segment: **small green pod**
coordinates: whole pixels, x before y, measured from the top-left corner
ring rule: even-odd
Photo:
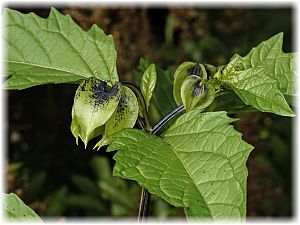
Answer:
[[[112,135],[123,129],[127,128],[131,128],[135,125],[138,115],[138,102],[136,97],[132,90],[128,87],[122,86],[122,91],[120,100],[117,108],[113,114],[104,125],[105,127],[104,133],[101,140],[94,146],[94,150],[96,147],[98,150],[103,146],[110,144],[112,140]]]
[[[212,104],[215,98],[215,90],[214,86],[210,83],[206,83],[202,86],[204,86],[205,94],[205,98],[200,102],[196,105],[197,110],[199,110],[203,111],[209,106]]]
[[[217,68],[212,65],[208,64],[203,64],[191,62],[184,62],[179,66],[175,72],[174,76],[173,93],[173,94],[175,101],[178,105],[182,103],[183,103],[183,101],[181,97],[181,88],[183,83],[186,78],[193,75],[198,77],[201,81],[205,81],[207,80],[216,73],[216,69]]]
[[[187,112],[188,111],[195,109],[194,108],[205,110],[213,101],[215,97],[215,92],[214,88],[210,83],[206,83],[199,77],[195,75],[190,75],[192,76],[187,77],[184,81],[181,88],[181,96],[183,103],[184,106]]]
[[[190,69],[196,65],[196,63],[192,62],[184,62],[177,68],[174,74],[173,93],[174,98],[177,105],[180,105],[182,103],[181,94],[181,87],[184,81],[190,75]]]
[[[182,102],[187,112],[193,109],[202,98],[204,98],[204,90],[202,86],[200,86],[201,78],[195,75],[190,75],[192,76],[188,76],[184,81],[181,87],[181,96]]]

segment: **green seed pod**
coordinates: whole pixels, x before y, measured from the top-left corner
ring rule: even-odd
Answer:
[[[181,97],[181,88],[185,79],[190,76],[193,75],[198,77],[201,81],[205,81],[209,79],[209,75],[210,76],[216,72],[216,68],[214,66],[207,64],[202,64],[191,62],[184,62],[179,66],[175,72],[174,77],[173,91],[173,95],[175,100],[178,105],[182,103],[183,103],[183,101]]]
[[[94,146],[94,150],[96,148],[100,149],[102,146],[110,144],[112,140],[112,135],[117,132],[125,128],[131,128],[135,125],[138,115],[138,103],[137,99],[135,95],[130,88],[123,86],[122,87],[122,91],[120,100],[117,108],[113,114],[108,120],[105,124],[105,130],[102,139]]]
[[[112,115],[117,107],[121,96],[121,83],[118,82],[112,87],[109,86],[106,81],[102,81],[94,78],[83,81],[79,86],[75,94],[73,106],[72,111],[72,117],[71,130],[76,139],[77,144],[78,142],[78,136],[82,139],[86,147],[89,140],[96,136],[102,134],[104,128],[101,128],[105,123]]]
[[[199,102],[196,106],[197,110],[199,110],[203,111],[209,106],[212,104],[215,98],[215,90],[214,86],[210,83],[206,83],[202,86],[204,86],[205,94],[205,99],[204,97],[203,101]]]
[[[204,83],[204,81],[199,77],[195,75],[191,75],[185,79],[181,87],[181,97],[186,111],[189,111],[197,107],[197,109],[202,109],[202,111],[212,103],[215,97],[215,91],[213,86],[208,83]]]
[[[190,68],[194,67],[197,64],[193,62],[184,62],[179,66],[175,72],[174,77],[173,90],[173,94],[175,101],[178,105],[182,103],[181,96],[181,87],[184,81],[190,74]]]
[[[200,86],[201,78],[195,75],[190,75],[192,76],[188,76],[184,81],[181,87],[181,98],[184,106],[187,111],[189,111],[193,109],[202,98],[204,98],[204,90],[202,86]]]

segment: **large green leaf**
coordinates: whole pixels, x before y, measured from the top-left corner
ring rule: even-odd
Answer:
[[[247,175],[246,160],[253,147],[241,139],[241,134],[228,124],[236,120],[228,117],[225,112],[219,112],[201,113],[196,109],[181,116],[163,135],[162,139],[139,130],[133,129],[126,129],[114,135],[108,151],[118,150],[114,157],[116,164],[114,168],[114,175],[137,181],[140,185],[146,187],[151,193],[159,196],[176,207],[184,207],[188,219],[203,217],[207,219],[222,219],[226,218],[245,219],[246,213],[246,185]]]
[[[9,193],[11,194],[5,194],[4,201],[4,211],[5,215],[8,219],[15,220],[23,221],[26,220],[32,221],[41,222],[41,220],[39,216],[30,208],[24,204],[22,200],[15,194],[13,193]]]
[[[56,9],[52,8],[48,19],[43,19],[32,13],[27,14],[23,14],[11,9],[4,9],[4,13],[5,23],[4,27],[6,52],[4,53],[5,73],[12,76],[5,82],[5,87],[9,89],[22,89],[38,85],[50,83],[68,83],[92,77],[108,81],[109,83],[114,84],[118,79],[116,67],[116,52],[112,36],[106,35],[100,28],[95,25],[87,32],[84,31],[68,16],[61,15]]]
[[[224,84],[227,85],[234,90],[236,94],[240,97],[243,102],[254,107],[263,112],[269,112],[285,116],[294,116],[293,112],[290,108],[283,95],[291,96],[295,95],[295,76],[294,53],[282,53],[282,46],[283,34],[279,33],[268,40],[263,42],[255,48],[253,48],[247,56],[243,57],[236,55],[232,58],[228,65],[215,76]]]

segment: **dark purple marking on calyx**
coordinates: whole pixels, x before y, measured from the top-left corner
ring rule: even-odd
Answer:
[[[204,64],[205,69],[207,74],[208,79],[210,79],[211,76],[214,75],[214,71],[212,71],[212,69],[206,64]]]
[[[203,90],[203,87],[200,86],[200,81],[199,81],[194,84],[194,88],[192,94],[193,97],[198,96],[196,95],[202,94]]]
[[[119,122],[124,119],[125,111],[128,107],[128,103],[130,100],[129,96],[124,93],[125,94],[122,94],[117,108],[116,111],[115,123],[113,127],[116,127]]]
[[[118,95],[119,91],[120,91],[118,86],[116,83],[113,87],[109,87],[109,84],[108,86],[107,81],[101,80],[92,79],[90,80],[91,90],[91,96],[89,96],[93,99],[92,103],[93,101],[94,106],[101,106],[107,103],[108,103],[109,99]]]
[[[196,75],[200,77],[204,76],[203,75],[203,71],[202,73],[201,67],[199,63],[196,64],[196,65],[188,69],[188,74],[191,75]]]

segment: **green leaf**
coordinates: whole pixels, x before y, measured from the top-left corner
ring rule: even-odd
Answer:
[[[169,113],[177,107],[176,103],[173,97],[172,89],[173,85],[173,71],[171,70],[164,70],[158,67],[157,68],[157,81],[153,94],[151,102],[149,109],[149,114],[150,120],[152,124],[156,124],[158,122]],[[165,124],[165,128],[166,128],[170,125]]]
[[[246,213],[246,185],[247,175],[246,160],[253,147],[242,140],[241,134],[228,124],[237,120],[227,117],[226,112],[219,112],[201,113],[196,109],[181,116],[163,135],[162,139],[139,130],[133,129],[126,129],[114,135],[108,151],[118,150],[114,157],[116,161],[114,169],[114,175],[137,181],[141,185],[148,189],[150,193],[157,195],[176,207],[184,207],[186,215],[189,219],[201,217],[208,219],[222,219],[226,218],[245,219]]]
[[[141,84],[141,91],[145,99],[147,110],[148,110],[150,103],[151,98],[155,87],[157,78],[155,65],[153,64],[151,64],[146,70],[144,73],[142,77]]]
[[[47,174],[45,170],[40,170],[42,171],[39,171],[35,174],[30,176],[30,182],[28,186],[25,190],[25,194],[27,203],[31,203],[35,201],[40,197],[41,193],[44,189],[45,183],[47,178]]]
[[[115,133],[125,128],[131,128],[135,125],[138,115],[138,108],[139,110],[137,99],[135,95],[131,90],[130,88],[123,86],[122,87],[122,91],[120,100],[118,105],[115,111],[105,124],[105,129],[104,134],[101,140],[95,145],[94,149],[98,147],[98,150],[103,146],[110,144],[111,140],[111,136]]]
[[[245,104],[235,93],[230,91],[230,92],[220,96],[218,96],[214,99],[214,103],[210,104],[214,106],[212,110],[215,111],[225,111],[229,114],[237,113],[242,112],[256,111],[256,109],[251,106]]]
[[[41,220],[39,216],[29,207],[25,205],[23,201],[15,194],[13,193],[9,193],[11,194],[5,194],[4,199],[4,212],[6,217],[11,220],[17,220],[22,221],[27,220],[32,221],[41,222]]]
[[[283,95],[295,95],[295,76],[294,53],[282,53],[282,46],[283,34],[279,33],[268,40],[263,42],[255,48],[253,48],[247,56],[243,57],[236,55],[232,58],[228,65],[222,70],[216,76],[222,83],[229,86],[241,99],[245,103],[254,107],[263,112],[269,112],[284,116],[294,116],[293,112],[290,108]]]
[[[278,33],[266,41],[264,41],[256,47],[251,50],[248,55],[245,56],[240,63],[242,64],[244,69],[249,69],[255,67],[265,67],[266,69],[265,74],[276,79],[278,87],[281,93],[285,95],[296,95],[296,82],[295,53],[285,53],[282,51],[283,39],[283,33]]]
[[[65,16],[52,7],[48,19],[43,19],[32,13],[25,14],[9,9],[4,9],[5,25],[4,27],[6,52],[4,56],[5,72],[11,76],[4,84],[5,88],[10,89],[23,89],[38,85],[50,83],[72,83],[84,79],[94,77],[99,79],[108,81],[111,85],[118,81],[118,77],[116,67],[116,52],[112,36],[106,34],[94,24],[88,32],[83,31],[71,18],[69,15]]]
[[[110,181],[112,176],[111,173],[112,173],[110,165],[108,159],[102,156],[94,156],[90,162],[90,165],[97,179],[98,180],[102,180],[106,182],[108,182]]]
[[[160,121],[161,119],[177,107],[176,103],[173,97],[173,75],[174,73],[172,69],[166,70],[161,69],[160,67],[156,66],[157,78],[156,86],[155,86],[149,108],[149,115],[151,124],[153,125]],[[145,71],[151,64],[151,62],[142,58],[140,60],[140,64],[137,70],[133,72],[133,79],[135,83],[140,84],[141,82],[142,76]],[[170,120],[161,130],[168,128],[175,120]]]
[[[139,63],[138,69],[134,70],[133,71],[133,80],[135,83],[140,85],[141,83],[142,77],[147,68],[152,64],[149,60],[142,58],[140,58]]]
[[[71,130],[77,142],[79,136],[82,139],[86,147],[89,140],[104,131],[100,127],[105,124],[108,119],[112,116],[118,105],[121,95],[121,85],[118,81],[113,87],[109,87],[105,81],[98,80],[93,78],[83,81],[79,86],[75,94],[73,106],[72,111],[72,117]]]

